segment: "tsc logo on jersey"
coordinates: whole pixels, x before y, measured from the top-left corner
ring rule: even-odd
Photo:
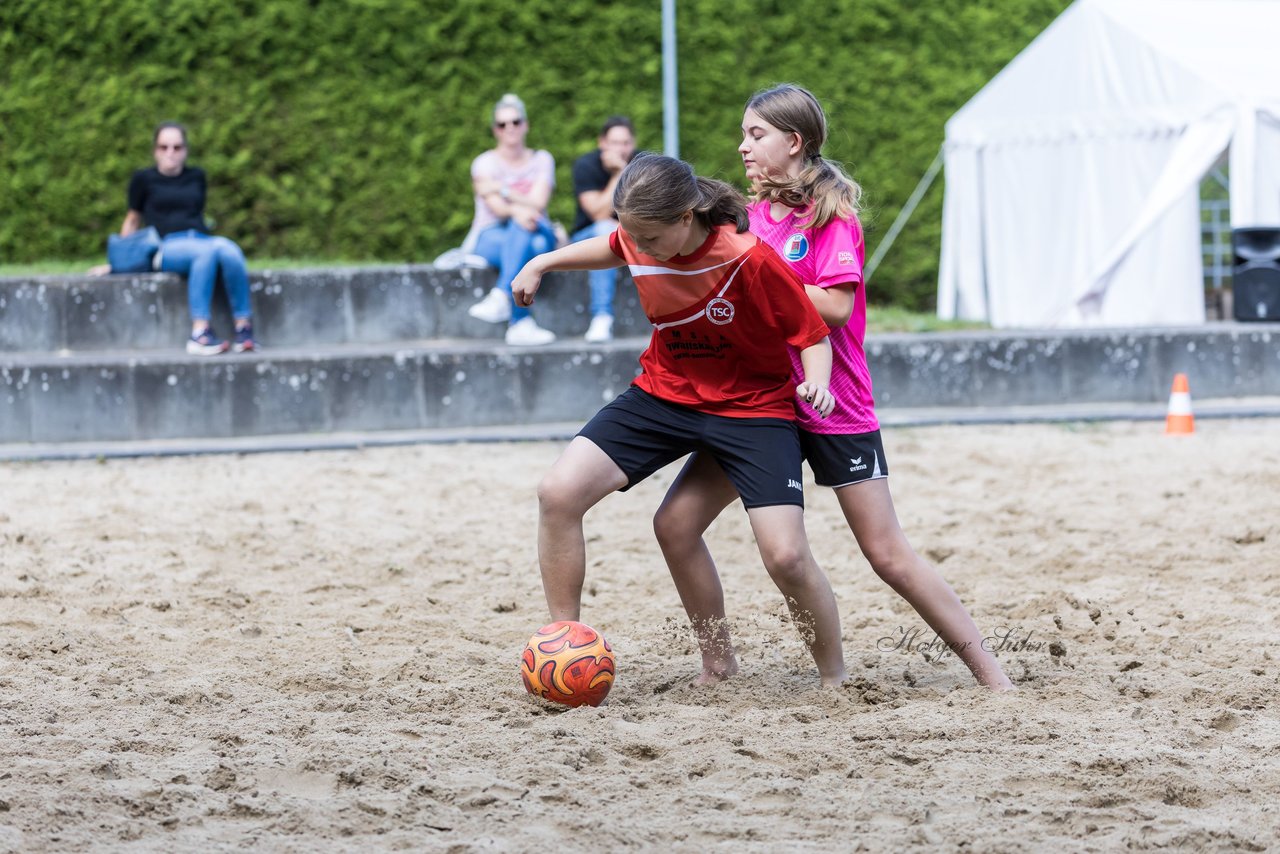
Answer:
[[[841,265],[851,265],[857,262],[856,261],[854,253],[849,251],[840,251],[838,254],[838,263]]]
[[[806,237],[801,233],[796,233],[787,238],[783,246],[782,255],[790,262],[796,262],[802,259],[807,255],[809,248],[809,243]]]
[[[717,325],[726,325],[732,321],[734,316],[735,310],[733,304],[722,298],[717,297],[708,302],[706,310],[707,318],[713,323]]]

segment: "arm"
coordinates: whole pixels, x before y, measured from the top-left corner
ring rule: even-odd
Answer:
[[[537,180],[527,193],[521,193],[511,190],[508,195],[508,202],[529,207],[540,213],[544,212],[551,196],[552,188],[550,182],[543,180]]]
[[[796,396],[809,403],[818,414],[824,418],[834,409],[835,399],[828,389],[832,364],[832,352],[829,340],[824,338],[817,343],[800,351],[800,356],[805,378],[796,388]]]
[[[613,197],[621,171],[612,174],[608,183],[601,190],[588,190],[578,193],[578,201],[583,210],[595,222],[611,218],[613,214]]]
[[[473,179],[475,192],[498,218],[503,219],[513,218],[528,230],[533,230],[544,213],[551,191],[550,185],[542,181],[537,182],[527,195],[509,189],[504,193],[500,182],[491,178],[483,177]]]
[[[615,152],[610,150],[600,150],[600,164],[609,176],[607,181],[602,187],[597,184],[599,172],[595,170],[589,153],[574,163],[574,178],[575,190],[580,207],[595,223],[613,217],[614,213],[612,200],[622,171],[628,162]]]
[[[120,229],[120,235],[126,237],[134,233],[142,227],[143,219],[141,212],[131,209],[127,212]]]
[[[822,318],[830,328],[838,329],[846,324],[851,316],[854,304],[853,293],[855,282],[839,284],[824,288],[812,285],[804,285],[806,293]]]
[[[594,270],[620,267],[625,262],[611,250],[609,237],[597,237],[581,241],[535,257],[523,267],[512,283],[512,294],[516,305],[530,306],[540,286],[542,276],[547,272],[567,270]],[[830,360],[828,356],[828,374]]]

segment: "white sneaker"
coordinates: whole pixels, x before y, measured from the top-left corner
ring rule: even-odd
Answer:
[[[585,341],[589,343],[602,343],[612,340],[614,319],[612,315],[596,314],[592,319],[585,336]]]
[[[506,344],[516,346],[535,346],[549,344],[556,340],[556,335],[551,331],[538,326],[531,315],[509,325],[504,339]]]
[[[510,295],[501,289],[495,287],[479,302],[468,308],[468,314],[472,317],[489,323],[499,323],[509,321],[512,308]]]

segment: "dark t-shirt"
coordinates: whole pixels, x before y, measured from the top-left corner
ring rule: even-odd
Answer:
[[[580,157],[574,162],[572,172],[576,210],[576,217],[572,233],[576,233],[594,222],[593,218],[586,213],[577,198],[583,192],[604,190],[613,176],[602,166],[601,151],[597,149]]]
[[[187,167],[177,176],[165,176],[153,167],[134,172],[128,188],[128,209],[140,212],[147,226],[155,226],[162,237],[170,233],[193,229],[205,233],[210,233],[203,216],[206,199],[206,175],[199,167]]]

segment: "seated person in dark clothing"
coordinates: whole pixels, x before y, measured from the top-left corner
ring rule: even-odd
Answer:
[[[128,209],[119,233],[125,237],[145,226],[154,226],[162,238],[158,270],[187,275],[192,332],[186,346],[188,354],[213,355],[232,349],[238,353],[255,349],[246,262],[243,251],[226,237],[212,235],[203,217],[206,199],[206,176],[202,168],[187,166],[187,134],[182,124],[161,123],[154,135],[154,167],[135,171],[128,188]],[[220,340],[210,327],[212,295],[220,272],[226,289],[234,318],[234,342]],[[91,272],[107,272],[101,267]]]
[[[613,194],[620,174],[635,152],[635,138],[631,120],[622,116],[613,116],[605,122],[599,136],[597,149],[578,158],[573,165],[572,173],[577,209],[572,238],[574,243],[592,237],[609,235],[618,225],[613,206]],[[616,268],[589,271],[591,322],[585,337],[588,342],[598,343],[612,340],[613,306],[617,272]]]

